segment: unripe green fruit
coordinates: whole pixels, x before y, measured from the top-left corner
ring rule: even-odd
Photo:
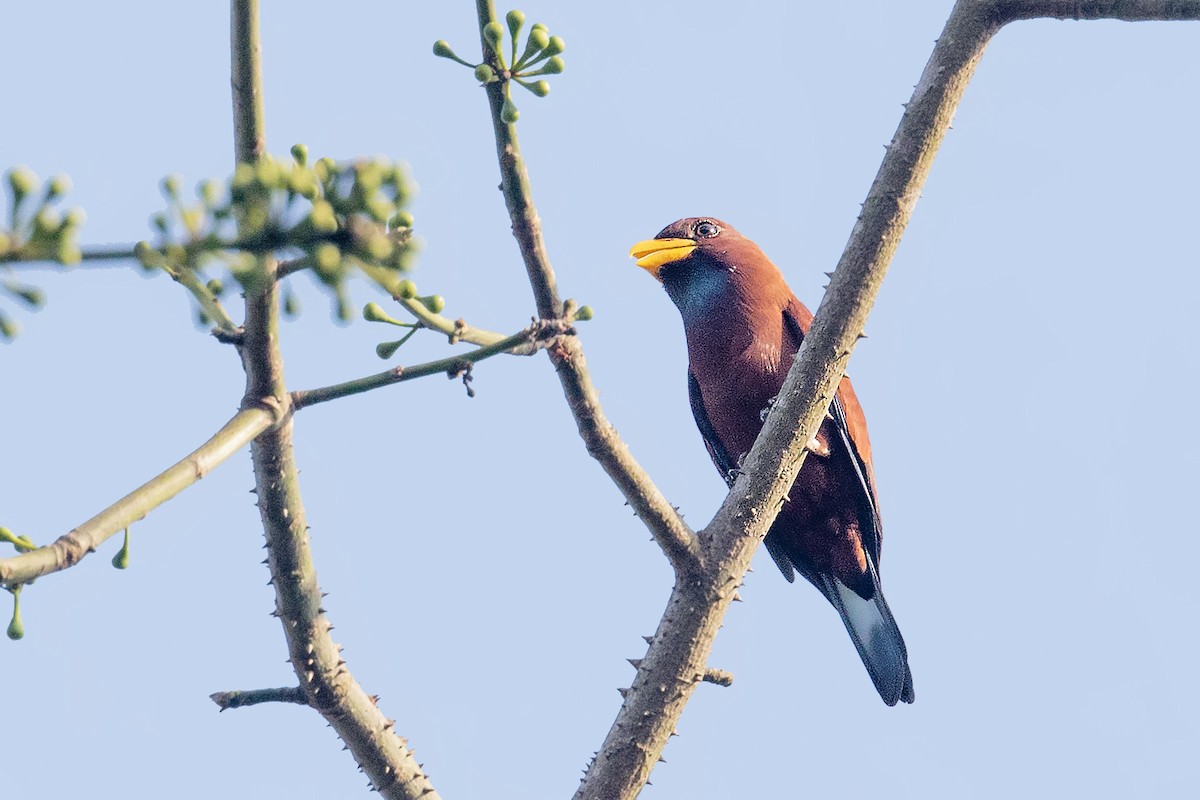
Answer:
[[[494,71],[488,64],[480,64],[475,68],[474,73],[476,79],[481,83],[487,83],[493,81],[495,77]]]
[[[578,309],[575,315],[575,319],[581,321],[588,321],[594,319],[594,312],[591,306],[585,305]]]
[[[540,70],[546,74],[559,74],[563,72],[565,67],[565,62],[558,56],[554,56],[545,63]]]
[[[446,40],[438,40],[433,45],[433,54],[436,56],[446,58],[456,58],[456,55]]]
[[[552,55],[550,56],[561,54],[565,49],[565,42],[561,37],[557,36],[549,37],[549,40],[543,52],[546,55]]]
[[[445,301],[443,297],[439,295],[432,295],[421,298],[422,304],[432,313],[440,313],[445,307]]]
[[[544,97],[548,95],[550,91],[550,86],[548,82],[544,80],[539,80],[531,84],[526,84],[527,88],[534,94],[539,97]]]
[[[413,228],[414,220],[412,213],[405,211],[399,211],[396,215],[392,222],[393,227]]]
[[[302,167],[306,165],[308,156],[308,150],[307,146],[301,143],[297,143],[292,146],[290,151],[296,163]]]

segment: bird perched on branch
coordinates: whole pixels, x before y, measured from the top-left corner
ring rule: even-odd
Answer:
[[[763,424],[763,412],[779,392],[813,316],[788,288],[779,270],[754,243],[720,220],[689,217],[668,225],[655,238],[636,243],[629,254],[659,281],[682,314],[689,356],[688,380],[691,409],[717,470],[731,483],[741,457],[749,451]],[[881,531],[870,446],[865,419],[849,380],[843,377],[825,421],[808,447],[810,451],[764,544],[789,583],[797,571],[819,589],[839,613],[883,701],[890,705],[915,699],[905,643],[881,591],[879,572]]]

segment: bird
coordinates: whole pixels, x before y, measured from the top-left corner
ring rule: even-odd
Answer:
[[[779,392],[813,316],[789,288],[781,272],[755,243],[718,218],[696,217],[678,220],[630,249],[630,256],[660,282],[682,316],[688,354],[688,386],[691,411],[712,460],[730,487],[761,428],[767,409]],[[796,571],[814,585],[837,610],[882,700],[890,706],[916,698],[905,643],[882,592],[879,574],[881,529],[874,470],[865,417],[849,379],[843,378],[819,431],[808,444],[809,453],[763,543],[786,579],[793,583]]]

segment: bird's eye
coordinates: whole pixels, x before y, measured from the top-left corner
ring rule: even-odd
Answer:
[[[720,232],[720,227],[709,221],[703,221],[698,224],[695,229],[696,236],[703,238],[711,238],[717,236]]]

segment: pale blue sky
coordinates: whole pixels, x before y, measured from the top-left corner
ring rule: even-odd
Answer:
[[[1117,798],[1183,795],[1200,779],[1194,567],[1200,548],[1191,500],[1198,469],[1197,354],[1200,25],[1043,22],[1020,23],[997,36],[968,91],[850,368],[871,425],[885,530],[883,585],[909,646],[918,702],[891,710],[880,703],[835,613],[811,586],[786,584],[764,553],[727,620],[711,663],[736,675],[731,689],[700,686],[643,797]],[[493,360],[476,370],[477,398],[436,377],[305,411],[297,418],[297,452],[326,604],[351,667],[409,739],[444,798],[567,797],[606,732],[671,586],[668,565],[579,442],[549,363],[541,358]],[[718,215],[758,242],[813,307],[951,3],[528,3],[521,8],[567,40],[566,69],[544,101],[520,92],[522,142],[562,292],[596,308],[581,334],[608,413],[636,455],[696,527],[707,521],[724,495],[687,410],[682,326],[666,295],[627,259],[628,246],[684,215]],[[245,453],[134,528],[133,567],[121,574],[107,566],[116,543],[67,574],[45,578],[24,592],[25,641],[2,641],[4,794],[15,797],[365,797],[365,780],[316,713],[290,705],[216,713],[209,692],[293,683],[265,569]],[[303,140],[315,156],[386,155],[408,161],[422,190],[412,209],[426,246],[413,279],[473,324],[515,332],[534,311],[503,207],[485,101],[466,70],[429,54],[435,38],[474,54],[474,3],[264,2],[267,135],[276,154]],[[184,291],[131,266],[35,276],[51,300],[41,314],[18,313],[25,335],[0,349],[0,523],[45,542],[78,524],[203,441],[237,409],[243,376],[233,353],[194,328]],[[188,184],[231,171],[226,3],[7,5],[1,164],[71,174],[92,244],[146,238],[161,175],[178,171]],[[307,312],[284,330],[289,385],[303,389],[378,371],[379,325],[331,325],[325,297],[303,276],[296,283]],[[446,355],[445,341],[428,334],[400,350],[399,364]],[[379,297],[360,283],[355,304]]]

